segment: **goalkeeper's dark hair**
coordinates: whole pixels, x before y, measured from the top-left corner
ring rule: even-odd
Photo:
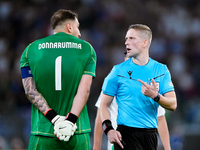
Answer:
[[[61,9],[59,10],[58,11],[54,13],[51,19],[51,24],[53,30],[54,28],[55,30],[56,26],[60,25],[67,20],[75,20],[75,18],[78,18],[78,14],[70,10]]]

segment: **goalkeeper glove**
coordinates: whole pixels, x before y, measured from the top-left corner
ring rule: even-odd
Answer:
[[[77,127],[75,122],[77,121],[78,117],[75,115],[71,113],[68,113],[68,114],[65,121],[57,123],[54,127],[54,134],[56,134],[56,135],[59,139],[64,141],[68,141],[71,136],[74,135],[75,130],[76,132]]]
[[[59,122],[61,122],[65,120],[65,116],[56,115],[58,114],[51,108],[52,109],[50,109],[44,114],[49,121],[54,125],[58,123]]]

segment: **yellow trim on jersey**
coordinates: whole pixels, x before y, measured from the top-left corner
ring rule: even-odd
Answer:
[[[39,138],[41,137],[38,137],[37,142],[35,148],[35,150],[36,150],[39,142]]]
[[[87,71],[84,71],[84,74],[93,74],[91,75],[95,76],[95,73]]]
[[[96,61],[94,59],[94,58],[91,59],[95,62],[95,66],[96,66]]]
[[[85,142],[86,140],[87,149],[89,150],[89,146],[88,148],[89,145],[87,141],[86,133],[85,135],[84,133]]]
[[[28,52],[30,47],[32,44],[33,43],[29,44],[29,46],[27,48],[25,58],[27,59]],[[29,63],[27,62],[24,64],[23,64],[21,68],[22,68],[27,64]]]
[[[34,135],[40,135],[53,136],[53,137],[56,135],[52,134],[43,132],[34,131],[31,131],[31,134]],[[91,128],[88,129],[76,131],[75,132],[74,134],[78,134],[87,133],[91,132]]]

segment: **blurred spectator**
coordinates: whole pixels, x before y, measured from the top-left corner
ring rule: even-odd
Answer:
[[[8,143],[4,137],[2,136],[0,136],[0,150],[9,149],[9,147]]]

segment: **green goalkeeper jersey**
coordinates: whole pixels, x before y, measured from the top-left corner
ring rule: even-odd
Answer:
[[[87,42],[65,33],[61,32],[38,40],[28,45],[21,57],[20,64],[20,68],[26,67],[30,67],[31,71],[37,87],[37,89],[43,96],[46,100],[49,106],[56,111],[59,115],[66,116],[70,111],[72,106],[73,100],[76,94],[82,75],[87,74],[95,77],[96,59],[96,54],[92,46]],[[31,132],[31,134],[35,135],[39,135],[50,136],[55,137],[54,132],[53,126],[39,110],[32,104]],[[75,134],[90,132],[91,130],[87,108],[87,106],[85,105],[77,121],[77,129]]]

